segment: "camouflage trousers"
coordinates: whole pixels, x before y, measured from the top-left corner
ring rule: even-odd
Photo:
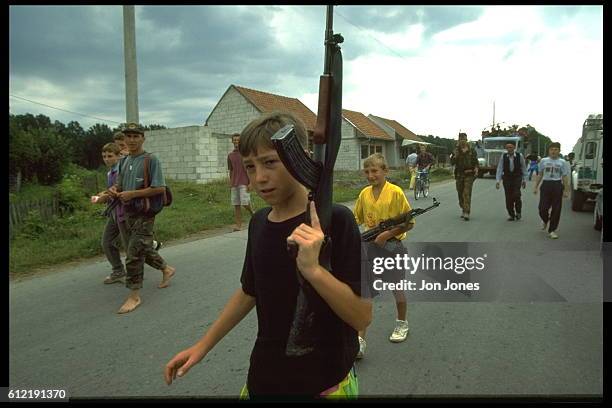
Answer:
[[[121,258],[120,251],[120,247],[127,248],[128,236],[128,232],[126,228],[125,222],[119,222],[114,211],[110,217],[109,217],[102,236],[102,247],[107,258],[112,267],[112,277],[120,277],[125,276],[125,269]]]
[[[127,215],[126,224],[129,236],[128,240],[126,264],[126,286],[130,289],[139,289],[143,287],[144,271],[144,264],[145,262],[153,268],[161,270],[165,269],[167,265],[165,261],[153,247],[153,237],[154,217],[147,217],[137,214],[131,215]]]
[[[471,202],[472,188],[475,178],[474,176],[461,176],[457,175],[456,178],[456,188],[458,195],[459,205],[465,213],[470,214],[471,206]]]

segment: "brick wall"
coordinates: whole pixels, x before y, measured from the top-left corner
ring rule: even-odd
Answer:
[[[356,137],[356,133],[354,128],[347,121],[343,119],[341,129],[341,142],[340,147],[334,168],[340,170],[360,170],[360,145],[359,141]]]
[[[234,88],[230,87],[227,92],[222,98],[208,119],[207,124],[211,131],[217,133],[230,135],[234,133],[240,133],[247,124],[252,120],[260,116],[262,114]]]
[[[210,128],[205,126],[189,126],[184,127],[151,131],[146,131],[144,148],[159,158],[162,164],[162,168],[165,178],[179,180],[188,180],[203,183],[216,179],[227,177],[227,168],[226,161],[227,155],[233,148],[230,135],[212,132]]]

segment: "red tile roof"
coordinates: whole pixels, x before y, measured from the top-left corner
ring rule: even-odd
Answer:
[[[346,119],[353,125],[365,136],[371,138],[393,141],[395,137],[393,137],[388,134],[375,123],[371,120],[366,117],[363,113],[343,109],[342,112],[345,119]]]
[[[395,132],[405,139],[417,141],[421,142],[424,141],[414,133],[400,124],[400,123],[394,120],[384,118],[373,115],[370,115],[380,120],[395,130]]]
[[[259,110],[263,113],[266,113],[278,110],[287,111],[292,113],[302,120],[308,131],[313,131],[316,124],[316,115],[300,101],[296,98],[291,98],[242,87],[233,85],[232,86]]]

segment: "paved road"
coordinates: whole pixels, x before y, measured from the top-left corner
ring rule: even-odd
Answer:
[[[559,232],[560,240],[552,241],[538,229],[537,200],[529,190],[524,195],[523,221],[515,223],[505,221],[503,191],[495,191],[493,179],[482,179],[474,185],[472,221],[460,220],[453,181],[432,185],[432,193],[442,204],[438,209],[421,217],[410,237],[410,242],[471,242],[467,248],[476,252],[485,248],[496,253],[496,270],[504,270],[505,283],[496,282],[502,296],[491,302],[421,301],[415,295],[409,305],[410,335],[405,343],[392,344],[387,339],[392,329],[395,306],[383,295],[374,302],[374,320],[369,329],[366,356],[357,366],[361,394],[381,396],[494,395],[597,395],[602,393],[602,346],[601,261],[599,254],[599,234],[591,228],[591,213],[573,213],[565,200]],[[101,284],[109,268],[103,260],[10,284],[10,386],[21,388],[65,388],[72,397],[204,396],[235,397],[245,381],[256,328],[256,313],[251,313],[189,374],[169,387],[163,382],[162,366],[177,352],[193,344],[216,317],[230,295],[238,287],[247,233],[243,231],[165,247],[161,252],[178,271],[169,289],[156,289],[161,273],[146,267],[142,307],[127,315],[114,314],[128,292],[123,286]],[[546,272],[534,274],[537,265],[552,264]]]

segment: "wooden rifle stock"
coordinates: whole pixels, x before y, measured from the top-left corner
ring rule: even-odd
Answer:
[[[313,142],[316,144],[324,144],[327,140],[327,129],[330,118],[332,78],[330,75],[321,75],[320,77],[317,119],[313,135]]]

